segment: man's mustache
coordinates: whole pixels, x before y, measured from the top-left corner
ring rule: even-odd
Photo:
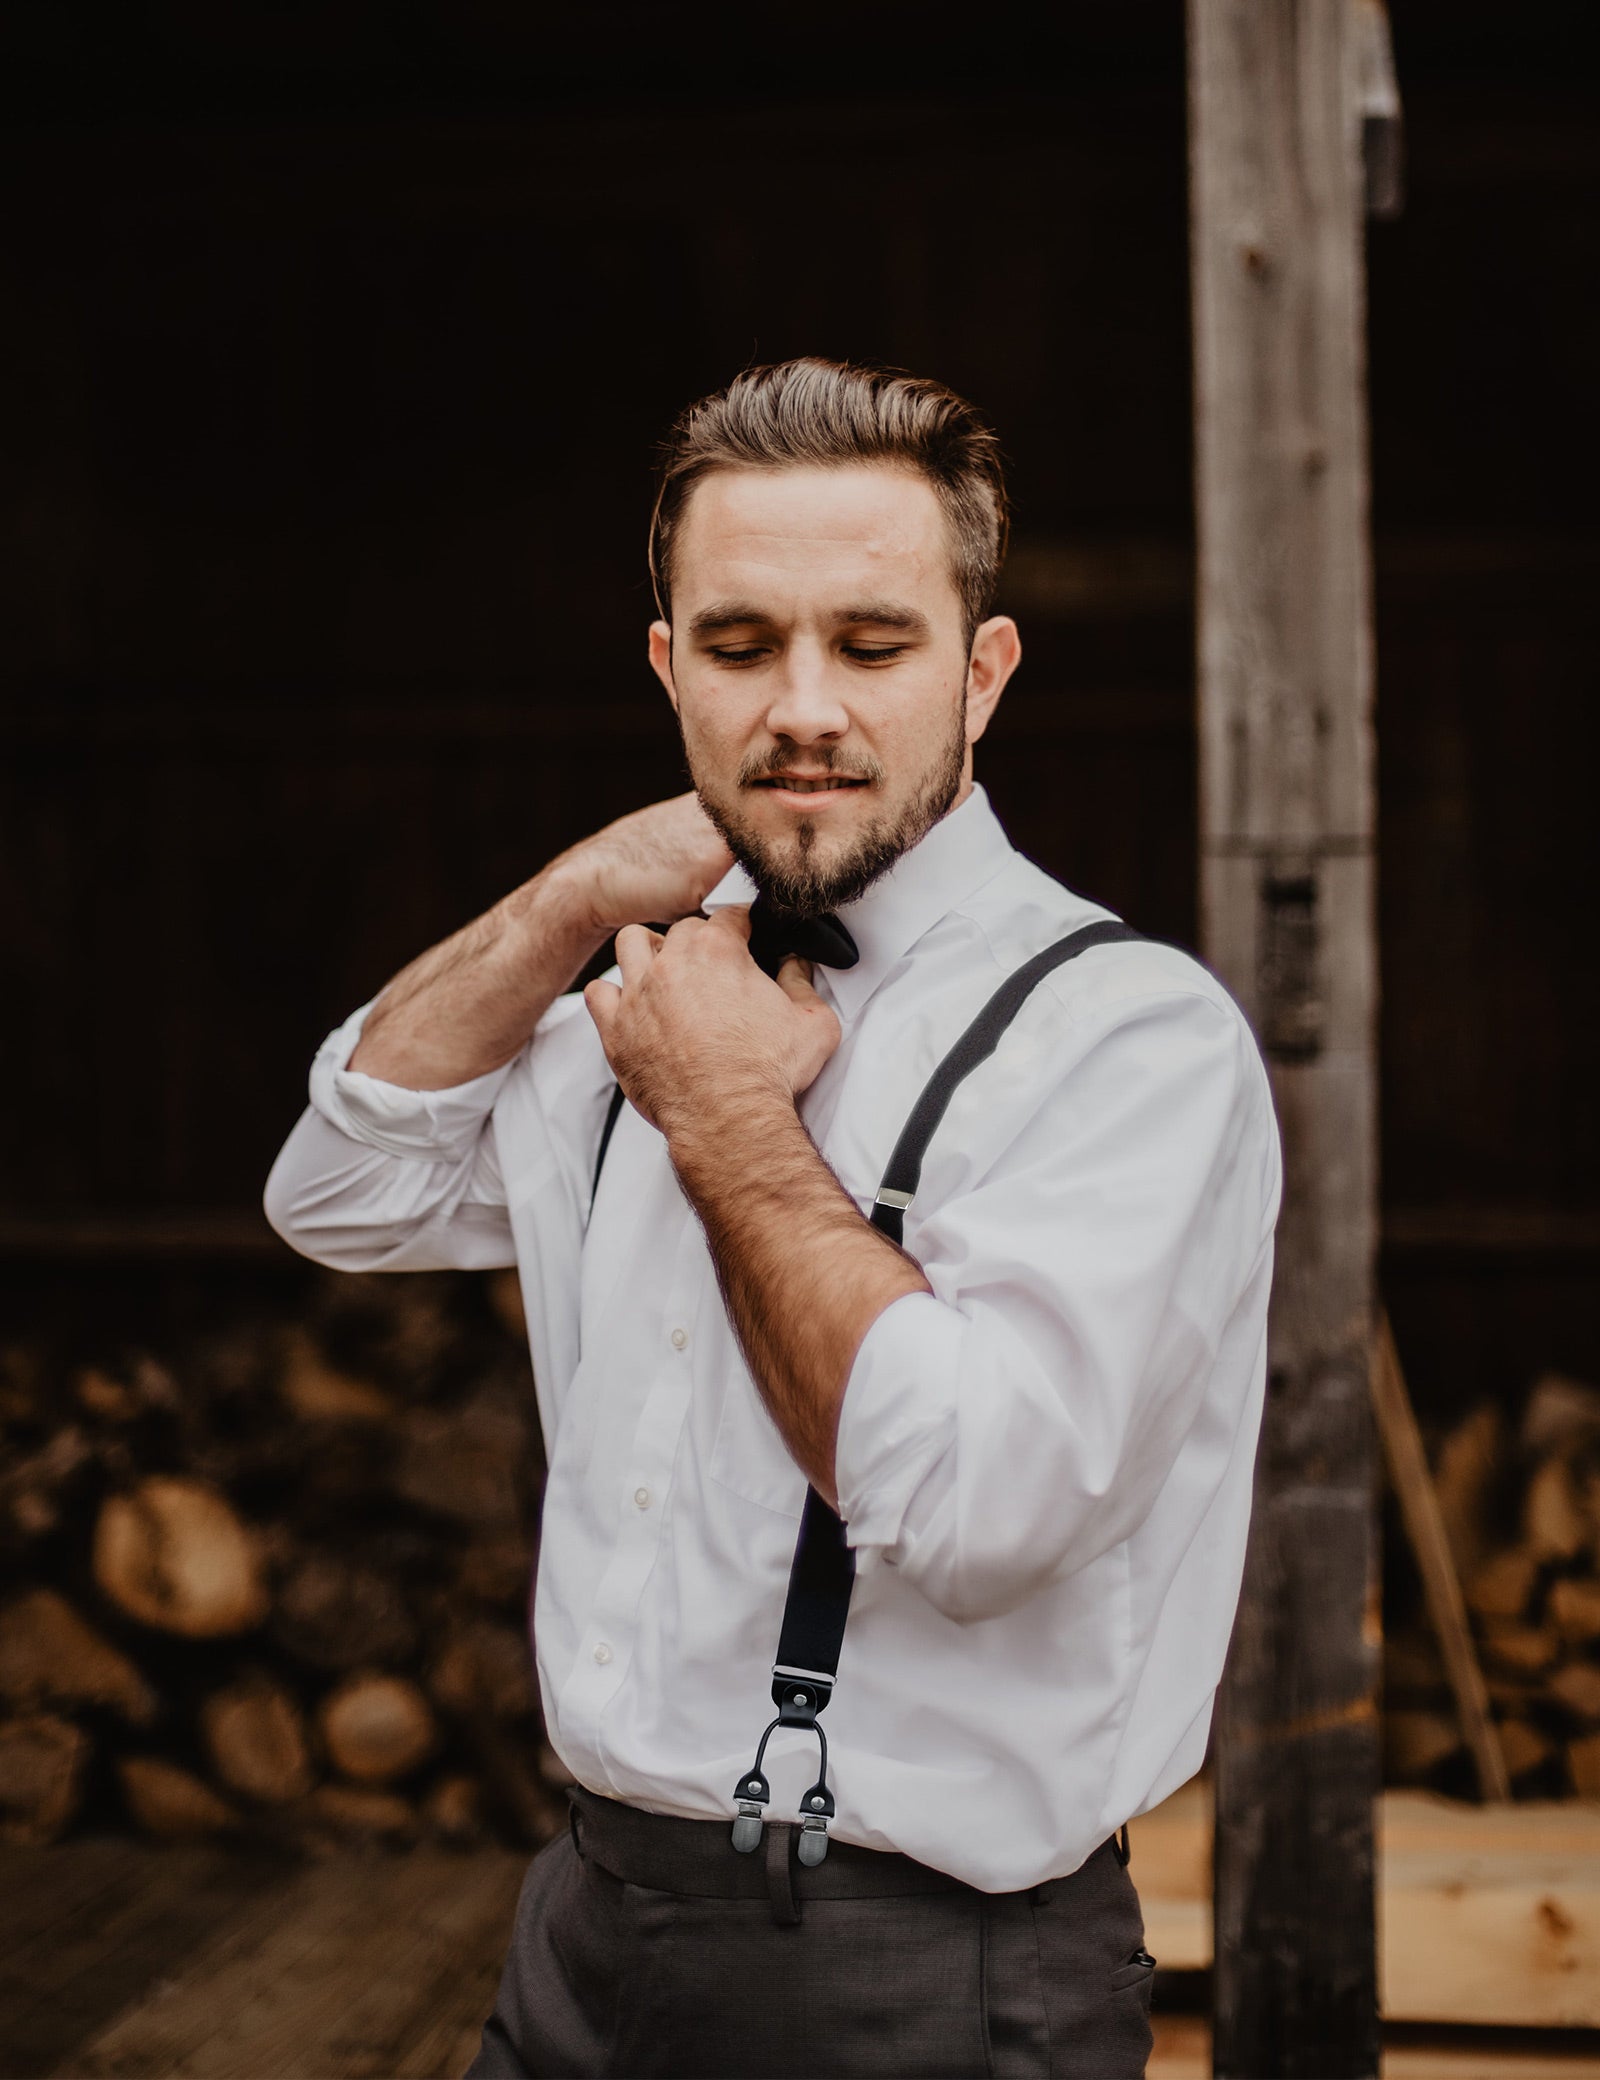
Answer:
[[[801,753],[776,751],[753,755],[742,762],[737,778],[741,788],[758,785],[799,765],[811,772],[819,771],[869,783],[879,783],[884,777],[884,768],[874,759],[842,753],[836,746],[822,746]]]

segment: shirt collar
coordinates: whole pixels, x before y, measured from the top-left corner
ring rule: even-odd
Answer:
[[[939,821],[857,900],[840,906],[837,914],[856,940],[860,957],[854,969],[824,969],[828,990],[842,1016],[853,1020],[891,969],[934,925],[1006,865],[1015,853],[981,786],[975,784],[966,799]],[[754,902],[756,887],[744,867],[736,865],[704,900],[705,911]]]

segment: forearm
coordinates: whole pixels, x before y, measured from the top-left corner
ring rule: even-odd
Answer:
[[[836,1506],[835,1453],[840,1412],[857,1350],[870,1327],[890,1304],[907,1294],[931,1290],[916,1263],[861,1216],[809,1139],[789,1096],[781,1090],[754,1088],[703,1108],[668,1133],[669,1150],[679,1177],[704,1226],[729,1316],[766,1405],[801,1469],[829,1506]]]
[[[447,1089],[486,1074],[515,1057],[549,1007],[609,936],[596,920],[578,879],[560,858],[484,914],[416,959],[390,981],[369,1013],[348,1067],[389,1083],[416,1090]]]

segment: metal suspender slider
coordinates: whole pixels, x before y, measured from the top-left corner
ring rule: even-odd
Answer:
[[[819,1719],[834,1689],[855,1575],[855,1560],[841,1521],[813,1489],[808,1489],[793,1559],[772,1684],[772,1696],[779,1712],[762,1734],[753,1763],[734,1786],[733,1848],[751,1854],[760,1846],[771,1790],[763,1766],[768,1741],[780,1727],[815,1731],[821,1759],[818,1778],[801,1799],[800,1863],[813,1867],[825,1859],[835,1802],[827,1783],[827,1741]],[[1040,952],[1007,978],[943,1059],[920,1096],[896,1144],[874,1202],[870,1222],[898,1245],[902,1242],[904,1214],[916,1194],[926,1149],[960,1082],[990,1055],[1037,983],[1061,964],[1098,945],[1141,939],[1142,935],[1118,921],[1107,920],[1087,926]]]

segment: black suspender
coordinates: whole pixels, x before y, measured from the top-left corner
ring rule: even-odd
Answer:
[[[820,1756],[819,1777],[802,1798],[799,1861],[818,1865],[827,1854],[827,1826],[836,1809],[827,1781],[827,1744],[819,1717],[833,1693],[855,1575],[855,1560],[839,1516],[809,1487],[798,1532],[772,1679],[772,1697],[779,1711],[762,1735],[753,1764],[734,1787],[733,1847],[746,1853],[758,1848],[771,1788],[762,1767],[768,1741],[778,1728],[810,1729],[818,1736]],[[990,1055],[1036,985],[1059,966],[1096,946],[1139,940],[1143,935],[1118,921],[1106,920],[1082,928],[1038,953],[1004,981],[933,1072],[898,1138],[875,1198],[870,1222],[898,1245],[902,1240],[904,1216],[916,1193],[926,1150],[960,1083]],[[619,1087],[608,1110],[595,1169],[595,1189],[623,1098]]]
[[[613,1088],[604,1121],[591,1183],[590,1210],[591,1215],[608,1148],[625,1100],[625,1094],[619,1082]]]

